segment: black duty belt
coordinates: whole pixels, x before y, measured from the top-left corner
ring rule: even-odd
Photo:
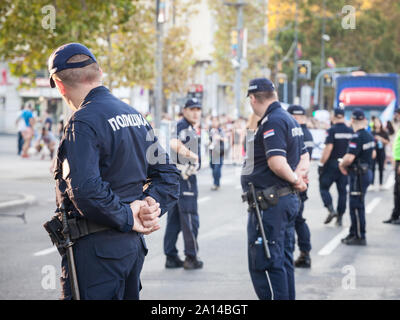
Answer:
[[[75,240],[83,237],[90,234],[96,233],[102,231],[109,230],[112,228],[104,226],[85,219],[81,219],[73,218],[67,220],[68,225],[70,233],[71,240]]]
[[[248,192],[242,194],[242,202],[248,202],[249,206],[249,209],[253,208],[255,204],[255,201],[257,201],[261,209],[265,210],[277,204],[279,200],[279,198],[287,195],[296,193],[297,192],[294,188],[290,187],[286,187],[278,188],[274,186],[263,190],[256,191],[256,199],[253,199],[252,193]]]

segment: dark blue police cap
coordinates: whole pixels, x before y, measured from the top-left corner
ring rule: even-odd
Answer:
[[[97,62],[94,56],[87,47],[81,44],[77,43],[70,43],[59,47],[52,53],[48,61],[48,68],[50,75],[50,85],[53,89],[55,86],[54,80],[52,79],[52,75],[60,71],[65,69],[78,68],[82,68],[93,63]],[[79,54],[87,55],[89,58],[86,60],[81,62],[67,63],[68,60],[73,56]]]
[[[352,113],[352,119],[359,120],[363,120],[365,119],[365,115],[363,111],[360,109],[355,109]]]
[[[344,113],[344,109],[340,108],[335,108],[334,113],[334,115],[335,117],[344,116],[345,112]]]
[[[248,96],[252,93],[269,91],[273,91],[275,90],[275,86],[274,85],[269,79],[265,78],[257,78],[252,80],[251,80],[249,84],[247,96]]]
[[[287,110],[290,114],[295,115],[306,115],[306,111],[305,110],[302,106],[298,105],[290,105]]]
[[[188,99],[185,104],[184,108],[202,108],[202,107],[198,99],[194,98],[190,98],[192,99]]]

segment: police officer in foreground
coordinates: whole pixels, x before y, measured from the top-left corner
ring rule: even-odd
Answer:
[[[351,122],[355,133],[349,143],[347,151],[339,165],[340,171],[345,175],[349,175],[350,191],[350,197],[349,202],[351,222],[350,232],[346,238],[342,239],[342,243],[349,245],[366,245],[365,228],[366,223],[365,218],[365,196],[368,186],[372,180],[372,162],[375,157],[375,145],[374,138],[366,129],[367,125],[367,121],[362,110],[357,109],[353,111]]]
[[[297,236],[297,240],[300,251],[300,255],[294,263],[295,267],[304,268],[311,268],[311,260],[310,253],[311,249],[310,230],[303,216],[304,207],[304,203],[308,198],[307,191],[299,192],[300,204],[300,209],[297,216],[295,220],[295,229]],[[314,144],[313,137],[306,124],[307,120],[306,111],[302,106],[298,105],[291,105],[287,110],[300,125],[302,129],[304,136],[304,142],[311,160]]]
[[[169,164],[168,156],[159,145],[151,127],[140,113],[111,94],[109,90],[101,84],[102,72],[93,54],[83,44],[71,43],[62,46],[55,50],[48,60],[51,87],[56,87],[68,105],[74,112],[67,124],[57,154],[55,174],[57,207],[63,212],[67,211],[67,229],[74,243],[73,252],[79,289],[80,299],[138,299],[141,287],[140,274],[147,250],[143,234],[148,234],[159,229],[159,215],[176,202],[179,194],[178,172],[174,164]],[[71,263],[64,254],[62,258],[62,299],[71,299]],[[150,185],[144,191],[144,184],[150,180]]]
[[[278,101],[276,90],[272,82],[265,78],[251,79],[248,89],[248,96],[254,113],[261,118],[253,140],[246,148],[246,157],[242,171],[241,182],[242,188],[245,194],[241,197],[249,203],[248,230],[248,259],[249,269],[253,285],[259,299],[295,299],[295,289],[293,260],[294,242],[294,222],[299,210],[300,203],[296,191],[306,191],[308,182],[307,175],[309,164],[309,155],[303,141],[303,133],[298,123],[283,109]],[[258,224],[260,210],[262,223]]]
[[[180,186],[180,195],[178,203],[168,212],[168,217],[164,240],[164,252],[166,256],[165,268],[178,268],[183,267],[188,270],[199,269],[203,267],[203,263],[198,257],[198,245],[197,240],[199,225],[198,206],[197,202],[198,194],[198,190],[196,172],[199,170],[201,162],[201,149],[200,137],[195,130],[194,126],[200,122],[201,118],[201,105],[196,98],[187,100],[183,109],[183,118],[176,124],[176,130],[172,134],[172,138],[170,142],[171,155],[181,173],[179,180]],[[178,251],[176,247],[178,236],[181,231],[183,235],[185,260],[183,261],[179,258]]]
[[[346,203],[347,193],[346,188],[348,178],[340,172],[338,160],[342,158],[346,153],[349,141],[353,135],[353,130],[345,124],[344,109],[336,108],[332,120],[333,124],[331,128],[327,130],[327,136],[325,142],[325,147],[322,153],[318,168],[320,188],[320,193],[325,207],[328,209],[329,213],[324,223],[328,225],[336,216],[336,225],[341,226],[342,224],[342,218],[346,210]],[[329,190],[333,183],[336,183],[338,194],[338,199],[337,210],[334,209],[332,202],[332,198]]]

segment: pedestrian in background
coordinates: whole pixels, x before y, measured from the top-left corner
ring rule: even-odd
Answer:
[[[22,118],[25,122],[25,128],[22,132],[22,135],[24,140],[24,144],[23,144],[21,157],[23,158],[27,158],[29,157],[28,152],[29,147],[30,149],[31,142],[34,136],[34,130],[35,120],[31,105],[28,105],[27,109],[23,111],[21,116]]]
[[[18,151],[18,155],[20,155],[22,151],[22,148],[24,143],[23,132],[26,128],[25,120],[22,117],[22,115],[24,111],[24,106],[22,105],[20,109],[21,110],[16,120],[16,125],[18,129],[17,146]]]
[[[386,154],[385,148],[390,142],[388,133],[384,129],[381,120],[375,116],[372,134],[374,136],[375,142],[376,157],[373,162],[372,171],[373,174],[372,179],[372,185],[374,188],[375,177],[375,173],[376,165],[378,165],[379,175],[379,190],[383,190],[383,175],[385,166]]]
[[[213,117],[211,121],[211,127],[209,131],[209,139],[210,141],[209,146],[210,162],[210,166],[212,171],[213,179],[213,185],[211,190],[215,191],[220,188],[220,183],[222,167],[223,166],[224,150],[226,139],[223,131],[220,125],[218,117]]]

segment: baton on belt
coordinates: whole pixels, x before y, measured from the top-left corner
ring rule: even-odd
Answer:
[[[264,251],[267,258],[270,259],[271,257],[270,252],[268,247],[268,243],[265,232],[259,207],[254,186],[250,181],[249,183],[250,191],[252,195],[253,199],[253,205],[255,209],[258,222],[262,238]]]
[[[64,247],[66,251],[67,260],[68,262],[69,276],[71,288],[72,296],[74,300],[80,300],[80,296],[78,282],[77,275],[74,258],[73,249],[72,247],[74,243],[71,241],[70,236],[69,228],[67,222],[67,217],[65,208],[62,202],[59,209],[62,215],[62,220],[63,228],[62,232],[65,238]]]

